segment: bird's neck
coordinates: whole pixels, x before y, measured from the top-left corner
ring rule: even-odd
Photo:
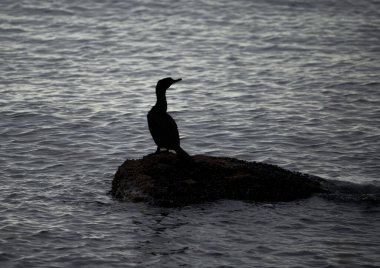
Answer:
[[[167,104],[165,92],[156,92],[157,99],[156,106],[155,104],[156,109],[160,111],[165,112],[167,111]]]

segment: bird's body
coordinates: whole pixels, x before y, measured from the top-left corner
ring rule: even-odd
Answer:
[[[164,148],[168,150],[175,150],[178,155],[183,158],[190,160],[191,158],[180,146],[180,141],[178,129],[177,125],[175,121],[167,112],[166,90],[174,83],[182,80],[180,79],[174,80],[171,78],[165,78],[157,82],[156,90],[157,102],[148,113],[147,117],[149,129],[152,136],[157,146],[157,150],[156,153],[160,152],[160,148]]]
[[[168,150],[173,150],[180,145],[179,134],[176,122],[174,120],[166,111],[164,112],[160,111],[154,106],[149,112],[147,116],[149,129],[154,140],[157,146],[159,151],[160,148],[165,148]]]

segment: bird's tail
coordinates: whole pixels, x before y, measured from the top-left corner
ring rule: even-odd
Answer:
[[[180,158],[190,162],[194,162],[193,158],[184,150],[179,146],[178,147],[174,149],[177,154]]]

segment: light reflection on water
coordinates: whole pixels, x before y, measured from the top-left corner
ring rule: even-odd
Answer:
[[[263,161],[327,178],[353,182],[378,184],[380,145],[380,100],[378,72],[379,14],[378,3],[371,1],[352,1],[334,2],[322,0],[309,3],[294,1],[203,1],[202,6],[194,1],[155,3],[148,1],[94,1],[75,2],[65,1],[2,1],[0,5],[0,94],[0,175],[3,182],[0,188],[0,260],[4,266],[26,267],[95,265],[120,266],[131,265],[174,266],[191,263],[195,266],[305,266],[309,267],[379,265],[375,250],[380,241],[378,228],[379,212],[377,206],[314,199],[287,204],[250,204],[226,201],[178,210],[166,210],[138,204],[120,203],[106,195],[111,185],[112,175],[125,158],[137,158],[154,151],[155,147],[147,129],[146,113],[155,102],[154,87],[157,80],[167,76],[184,78],[168,92],[169,110],[179,125],[183,147],[193,154],[227,155],[247,160]]]

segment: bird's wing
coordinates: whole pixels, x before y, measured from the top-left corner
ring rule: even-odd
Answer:
[[[149,129],[154,140],[156,144],[160,146],[165,147],[173,148],[179,145],[179,135],[177,125],[174,120],[169,114],[165,113],[161,113],[149,112],[147,116]]]
[[[167,129],[167,133],[168,137],[175,145],[179,145],[179,134],[177,125],[174,119],[167,113],[166,112],[165,129]]]

